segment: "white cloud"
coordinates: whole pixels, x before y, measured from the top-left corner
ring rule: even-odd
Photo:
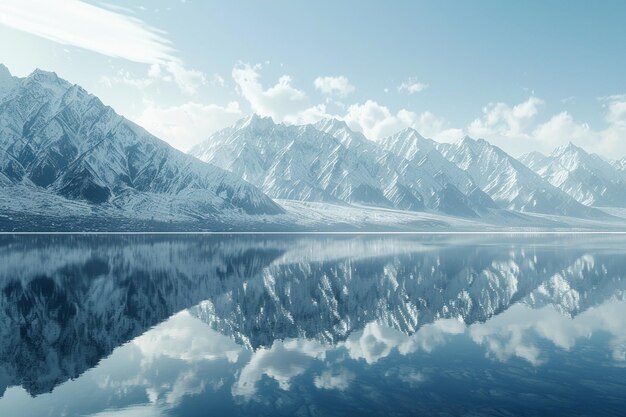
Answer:
[[[185,69],[180,63],[171,61],[164,64],[155,63],[150,66],[145,77],[137,77],[125,70],[119,70],[115,76],[104,76],[99,80],[106,86],[111,87],[115,84],[121,84],[141,89],[152,85],[157,81],[173,82],[179,87],[182,92],[190,95],[195,94],[198,88],[202,85],[208,83],[203,73],[199,71]],[[223,85],[224,79],[218,76],[220,78],[214,78],[212,82]]]
[[[604,120],[606,124],[603,128],[595,129],[585,122],[577,121],[568,111],[563,111],[553,116],[547,121],[538,125],[530,135],[536,141],[530,145],[538,149],[548,152],[555,147],[571,141],[589,151],[598,153],[613,159],[626,155],[626,109],[626,95],[615,95],[599,98],[605,111]]]
[[[165,107],[160,107],[150,102],[141,115],[136,119],[137,123],[159,138],[163,139],[176,148],[185,151],[194,145],[204,140],[211,134],[232,124],[243,116],[238,102],[231,102],[224,106],[213,104],[202,104],[194,102],[189,102],[179,106]]]
[[[131,87],[140,89],[145,88],[153,84],[154,79],[147,77],[137,77],[132,74],[128,71],[121,69],[120,68],[115,75],[111,76],[102,76],[99,81],[106,86],[110,88],[117,84],[119,84]]]
[[[465,324],[455,319],[441,319],[432,323],[422,326],[417,332],[410,336],[397,330],[386,327],[375,322],[368,323],[362,331],[354,333],[343,343],[352,359],[363,359],[369,364],[375,363],[381,359],[387,357],[396,348],[401,355],[406,355],[418,351],[432,352],[437,347],[445,343],[448,336],[461,334],[465,332]]]
[[[136,17],[129,11],[119,7],[107,9],[78,0],[67,0],[59,2],[44,0],[6,0],[0,3],[0,24],[41,37],[60,44],[73,46],[99,53],[106,56],[123,59],[138,63],[163,65],[170,77],[185,93],[194,93],[198,85],[204,83],[204,75],[198,71],[185,69],[181,60],[175,56],[176,51],[164,32],[149,25]],[[108,82],[120,82],[138,87],[151,84],[150,76],[146,79],[138,79],[124,73],[121,78],[119,74]]]
[[[201,85],[206,84],[206,78],[202,72],[196,70],[184,68],[179,62],[171,61],[164,64],[154,64],[150,67],[149,76],[156,79],[160,79],[164,81],[172,81],[185,93],[190,94],[194,94]]]
[[[260,81],[260,71],[263,67],[259,64],[252,66],[252,65],[240,63],[235,66],[232,71],[232,76],[237,86],[238,91],[249,103],[253,111],[262,116],[271,117],[275,121],[295,124],[312,123],[329,116],[326,112],[326,107],[322,104],[312,106],[305,92],[292,86],[292,78],[288,75],[281,76],[276,84],[268,88],[264,88]]]
[[[530,97],[529,99],[512,107],[503,102],[491,103],[483,108],[483,116],[474,120],[468,127],[470,135],[487,138],[491,136],[500,136],[516,138],[526,136],[524,129],[533,118],[537,115],[540,106],[544,104],[543,100],[535,97]]]
[[[298,339],[283,341],[275,341],[269,349],[260,349],[255,352],[250,360],[241,371],[237,380],[232,388],[232,394],[236,396],[250,397],[256,393],[256,384],[265,375],[275,380],[283,390],[289,390],[291,383],[291,379],[305,372],[313,359],[324,359],[327,348],[315,341]]]
[[[304,110],[308,107],[308,101],[304,91],[294,88],[291,84],[292,80],[290,76],[286,75],[281,76],[276,84],[266,90],[259,81],[260,75],[261,65],[238,64],[233,68],[232,73],[233,79],[237,85],[239,93],[249,102],[253,111],[262,116],[268,116],[277,121],[282,121],[285,116],[292,115]]]
[[[166,323],[160,325],[133,340],[132,344],[138,347],[141,352],[143,362],[149,362],[165,356],[170,358],[177,359],[187,362],[210,361],[221,359],[225,359],[232,363],[236,362],[242,352],[242,348],[230,338],[208,328],[206,324],[190,314],[187,310],[183,310],[168,319]]]
[[[548,341],[560,349],[569,350],[575,346],[578,340],[587,339],[593,334],[603,333],[609,336],[608,344],[612,351],[612,358],[619,363],[623,363],[626,356],[624,354],[623,335],[626,328],[626,305],[623,301],[612,300],[588,309],[573,317],[565,316],[552,304],[539,309],[533,309],[522,304],[514,305],[506,311],[485,322],[471,325],[469,333],[474,342],[486,347],[488,356],[500,361],[506,361],[513,357],[518,357],[536,366],[544,363],[546,359],[539,348],[542,339]]]
[[[399,92],[405,92],[408,94],[413,94],[421,92],[427,88],[428,84],[418,81],[414,78],[409,78],[409,79],[401,83],[397,88]]]
[[[286,115],[283,120],[285,122],[289,124],[294,124],[298,125],[315,123],[325,118],[330,118],[334,116],[328,113],[325,104],[319,104],[314,106],[307,108],[294,115]]]
[[[319,375],[314,378],[314,385],[319,389],[334,389],[342,391],[346,390],[355,378],[355,376],[352,372],[342,369],[336,372],[332,372],[329,370],[324,371]]]
[[[515,154],[526,152],[532,149],[533,138],[529,131],[532,124],[540,109],[544,105],[544,101],[539,98],[532,96],[526,100],[512,107],[503,102],[491,103],[484,107],[482,116],[473,120],[469,125],[467,129],[470,136],[481,138],[485,138],[494,144],[503,148],[508,152]]]
[[[385,106],[383,106],[372,100],[368,100],[362,104],[354,104],[349,107],[345,116],[345,120],[349,127],[362,133],[371,140],[377,140],[390,135],[410,125],[410,120],[406,120],[410,115],[401,111],[395,115]]]
[[[593,134],[588,125],[575,122],[573,118],[566,110],[555,115],[548,121],[537,126],[533,131],[532,136],[535,140],[539,141],[542,147],[554,148],[568,141],[573,141],[578,143],[587,142]]]
[[[314,85],[317,90],[326,95],[342,97],[342,98],[347,96],[355,91],[355,87],[349,83],[349,79],[344,76],[327,76],[323,77],[319,77],[314,80]]]
[[[447,124],[444,119],[436,116],[431,112],[427,111],[420,114],[404,109],[399,110],[396,114],[393,114],[388,107],[379,104],[371,99],[362,104],[354,104],[349,107],[344,118],[349,127],[362,133],[371,140],[378,140],[395,133],[407,127],[412,127],[425,136],[444,141],[456,140],[463,136],[463,131],[459,129],[451,129],[446,127]]]
[[[97,52],[112,57],[121,58],[136,62],[149,64],[157,62],[175,61],[174,50],[161,31],[148,25],[136,17],[103,8],[78,0],[66,0],[58,3],[46,0],[5,0],[0,3],[0,23],[18,30],[30,33],[61,44],[70,45]]]

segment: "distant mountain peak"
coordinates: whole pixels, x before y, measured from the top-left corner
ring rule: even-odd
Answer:
[[[4,64],[0,63],[0,79],[6,78],[8,77],[12,77],[12,75],[9,70]]]
[[[316,123],[315,122],[315,127],[322,131],[344,129],[351,130],[347,123],[345,121],[335,117],[328,117],[330,118],[325,118]]]
[[[38,69],[25,78],[18,78],[8,95],[1,94],[0,121],[0,175],[17,186],[26,186],[30,192],[42,194],[51,199],[74,199],[96,205],[103,204],[113,212],[140,219],[146,206],[160,219],[201,219],[233,213],[264,214],[282,213],[282,209],[256,187],[219,168],[204,163],[175,149],[119,115],[81,87],[59,78],[55,73]]]
[[[412,127],[407,127],[405,128],[399,132],[399,135],[403,136],[406,138],[412,138],[418,140],[427,140],[425,137],[420,134],[417,130]]]
[[[253,113],[235,123],[235,126],[241,129],[247,128],[251,128],[259,130],[267,129],[276,125],[272,118],[268,116],[262,116],[256,113]]]
[[[11,74],[8,68],[2,64],[0,64],[0,98],[11,90],[19,83],[19,79]]]
[[[589,154],[583,149],[575,145],[573,142],[569,141],[568,143],[560,146],[554,149],[554,150],[551,154],[551,156],[556,157],[558,157],[568,152],[572,152],[581,153],[585,155]]]

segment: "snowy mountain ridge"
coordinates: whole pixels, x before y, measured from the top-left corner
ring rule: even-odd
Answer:
[[[37,70],[22,79],[0,74],[0,86],[8,86],[0,98],[0,185],[18,187],[25,191],[29,189],[43,190],[70,200],[83,200],[97,207],[102,206],[123,208],[133,204],[138,212],[151,210],[155,201],[167,198],[172,213],[191,213],[198,219],[232,211],[240,211],[250,214],[281,213],[282,209],[259,190],[228,172],[200,161],[173,148],[135,124],[118,115],[109,107],[77,85],[73,85],[51,72]]]
[[[200,159],[235,173],[259,187],[271,197],[276,198],[310,201],[354,203],[414,211],[428,209],[465,217],[472,217],[495,206],[489,197],[465,183],[462,190],[445,176],[387,150],[368,140],[361,134],[350,130],[345,123],[332,119],[321,121],[315,125],[293,126],[273,123],[270,118],[250,117],[216,133],[203,143],[193,148],[190,153]]]
[[[455,144],[439,144],[438,148],[443,156],[468,173],[478,184],[495,201],[505,208],[516,211],[529,212],[587,218],[602,217],[604,213],[596,209],[581,204],[563,191],[546,181],[536,173],[498,147],[491,144],[483,139],[475,139],[467,136]]]
[[[36,230],[41,222],[52,222],[62,229],[77,223],[81,229],[97,219],[99,231],[107,228],[107,218],[133,230],[152,224],[153,231],[173,223],[190,230],[236,229],[293,230],[322,222],[329,228],[347,223],[338,210],[350,206],[363,212],[364,225],[379,224],[378,218],[403,218],[398,227],[456,227],[471,218],[471,227],[515,227],[578,224],[585,228],[612,228],[615,222],[626,227],[626,218],[620,209],[626,206],[626,159],[610,162],[570,144],[559,148],[549,155],[534,152],[517,159],[483,139],[463,138],[456,144],[436,142],[409,128],[376,142],[351,129],[345,121],[327,118],[311,125],[287,125],[253,114],[214,134],[185,155],[118,114],[93,95],[50,72],[37,70],[25,78],[14,77],[0,65],[0,230]],[[304,204],[328,204],[329,210],[316,206],[294,212]]]
[[[595,206],[609,206],[626,207],[626,174],[620,167],[619,162],[612,164],[597,155],[588,153],[583,149],[571,143],[556,148],[548,157],[537,153],[528,154],[521,156],[519,160],[553,185],[559,188],[583,204]]]

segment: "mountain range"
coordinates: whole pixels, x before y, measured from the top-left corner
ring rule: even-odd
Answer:
[[[603,206],[626,207],[626,174],[623,163],[626,159],[612,163],[595,154],[590,154],[581,148],[570,143],[556,149],[548,156],[535,152],[523,155],[520,160],[547,181],[570,195],[582,204],[596,206]]]
[[[23,79],[11,77],[4,67],[0,72],[0,170],[2,185],[42,190],[69,200],[81,200],[92,204],[131,207],[137,211],[149,210],[156,205],[168,206],[174,212],[192,211],[198,219],[227,210],[237,210],[252,214],[270,214],[281,213],[282,209],[255,187],[226,171],[202,162],[173,148],[135,124],[118,115],[109,107],[80,87],[61,79],[54,73],[37,70]]]
[[[251,115],[213,134],[184,154],[125,118],[80,87],[58,77],[55,73],[37,70],[25,78],[14,77],[0,64],[0,213],[1,230],[31,230],[42,224],[66,228],[77,219],[80,228],[90,228],[89,224],[106,220],[100,228],[138,230],[155,221],[151,229],[171,228],[211,230],[245,226],[259,230],[294,230],[303,226],[299,221],[315,214],[304,210],[293,211],[295,201],[321,210],[328,227],[340,222],[334,214],[343,207],[358,208],[374,220],[382,210],[438,217],[435,223],[453,226],[457,219],[471,219],[478,229],[483,224],[514,226],[508,219],[522,220],[527,223],[551,221],[595,227],[601,222],[608,228],[617,222],[626,225],[613,209],[626,207],[626,158],[611,162],[571,144],[546,155],[534,152],[517,159],[483,139],[462,138],[458,143],[441,143],[425,138],[411,127],[376,142],[351,129],[344,121],[329,118],[307,126],[275,123],[271,118]]]

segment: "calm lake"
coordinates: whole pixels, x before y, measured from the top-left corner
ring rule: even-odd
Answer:
[[[379,416],[437,415],[446,416],[626,415],[626,236],[386,235],[305,236],[301,235],[212,236],[156,235],[0,235],[0,417],[84,416]]]

